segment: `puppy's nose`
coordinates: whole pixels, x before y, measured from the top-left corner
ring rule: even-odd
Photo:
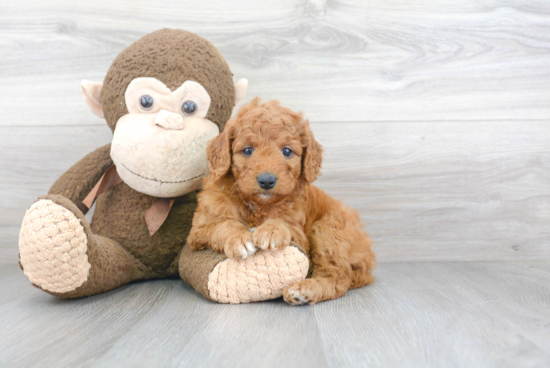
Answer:
[[[257,181],[259,185],[262,189],[268,190],[273,188],[275,185],[277,180],[276,176],[270,173],[262,173],[257,177]]]

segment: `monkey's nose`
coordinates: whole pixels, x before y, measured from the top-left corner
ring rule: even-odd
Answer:
[[[162,110],[157,113],[155,118],[154,123],[159,126],[166,129],[179,130],[183,129],[184,125],[183,124],[183,119],[181,115],[176,113],[171,112],[166,110]]]
[[[277,180],[276,176],[270,173],[262,173],[257,177],[257,181],[259,185],[262,189],[268,190],[273,188],[275,185]]]

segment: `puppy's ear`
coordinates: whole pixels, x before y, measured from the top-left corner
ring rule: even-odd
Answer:
[[[319,174],[321,167],[323,150],[321,145],[316,141],[310,128],[308,119],[303,121],[304,127],[304,134],[302,139],[304,146],[304,151],[302,159],[302,175],[306,182],[310,184],[316,180]]]
[[[217,180],[221,178],[227,174],[231,165],[231,143],[234,129],[230,120],[226,125],[224,131],[213,139],[212,139],[207,147],[207,159],[209,163],[210,176]]]

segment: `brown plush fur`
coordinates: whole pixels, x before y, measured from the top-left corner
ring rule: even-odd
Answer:
[[[240,110],[237,116],[229,121],[224,132],[213,140],[208,147],[207,154],[212,171],[205,181],[204,189],[199,195],[199,203],[188,240],[190,247],[196,250],[208,247],[234,258],[246,256],[246,244],[251,242],[264,250],[284,248],[292,242],[309,252],[312,263],[310,278],[292,285],[284,291],[284,299],[291,304],[311,304],[340,297],[349,289],[360,287],[373,282],[374,278],[371,273],[375,265],[375,258],[371,248],[371,240],[363,230],[358,213],[342,204],[311,184],[317,177],[321,164],[322,148],[314,138],[307,121],[301,115],[281,106],[274,100],[261,105],[257,98]],[[257,182],[258,175],[267,172],[275,174],[277,181],[275,186],[269,190],[262,189]],[[287,158],[281,152],[285,146],[294,152],[292,156]],[[242,152],[248,146],[255,151],[247,158]]]
[[[156,233],[150,237],[144,214],[158,198],[138,192],[122,183],[100,195],[97,200],[92,223],[88,225],[83,215],[88,209],[82,201],[113,162],[110,156],[110,145],[106,145],[89,154],[64,173],[51,188],[47,197],[62,205],[75,214],[85,228],[88,239],[88,260],[91,265],[89,276],[82,286],[69,293],[50,293],[59,297],[72,298],[100,293],[139,279],[178,277],[178,263],[180,254],[190,230],[192,218],[197,204],[196,192],[192,192],[176,198],[168,217]],[[102,100],[106,119],[112,131],[120,117],[128,113],[124,96],[128,84],[136,77],[155,77],[172,89],[179,87],[186,80],[196,81],[206,88],[212,100],[210,108],[206,117],[218,125],[221,131],[232,111],[235,101],[235,92],[231,73],[227,64],[211,43],[195,34],[181,30],[164,29],[145,36],[127,48],[115,59],[105,79]],[[212,269],[204,268],[204,279]],[[199,262],[204,255],[193,255]]]
[[[120,117],[128,113],[124,96],[127,86],[136,77],[153,77],[165,83],[168,88],[174,90],[187,80],[196,81],[206,89],[211,98],[211,104],[206,118],[217,124],[221,132],[226,122],[230,117],[235,101],[235,91],[231,72],[228,65],[216,48],[207,40],[193,33],[181,30],[163,29],[154,32],[143,37],[121,52],[114,61],[104,80],[102,101],[106,119],[112,131]]]
[[[75,214],[84,228],[86,235],[88,239],[87,250],[88,261],[93,265],[90,270],[87,281],[81,286],[73,291],[64,293],[57,293],[49,292],[53,295],[64,298],[71,298],[95,294],[107,290],[113,289],[132,281],[156,276],[153,271],[138,260],[134,256],[118,243],[106,237],[93,233],[86,221],[82,212],[77,208],[73,202],[62,196],[49,194],[39,199],[48,199],[64,207]]]

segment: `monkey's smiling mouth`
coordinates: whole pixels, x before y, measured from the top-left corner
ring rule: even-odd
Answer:
[[[177,181],[163,181],[151,178],[149,178],[134,172],[125,165],[122,163],[120,164],[127,170],[134,175],[144,179],[161,183],[166,184],[172,184],[183,183],[191,181],[197,179],[206,175],[206,173],[203,173],[194,177],[185,180]]]

